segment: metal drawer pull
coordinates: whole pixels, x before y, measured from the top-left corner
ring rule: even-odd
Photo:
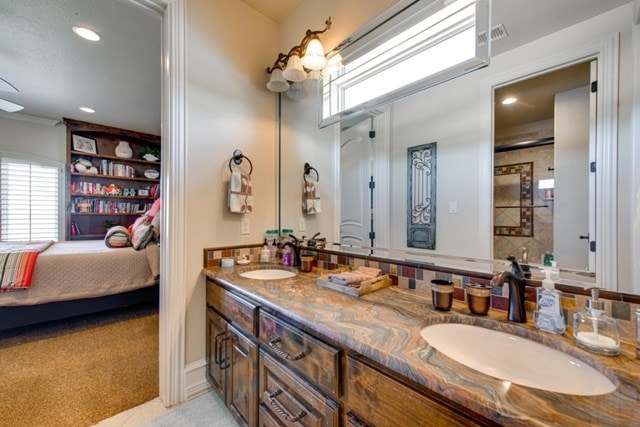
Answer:
[[[215,363],[219,365],[221,362],[220,358],[221,350],[221,343],[219,340],[220,337],[225,335],[225,332],[221,332],[216,335],[214,340],[215,346],[215,350],[214,359]]]
[[[354,414],[352,412],[348,412],[347,415],[347,420],[349,425],[356,427],[367,427],[367,424],[361,420]]]
[[[268,395],[269,402],[273,408],[281,417],[290,422],[296,422],[305,416],[306,416],[306,412],[300,411],[297,415],[293,416],[290,414],[277,402],[276,397],[283,392],[279,389]]]
[[[284,350],[275,344],[279,343],[281,340],[280,336],[269,340],[269,346],[278,354],[286,359],[295,361],[300,359],[304,357],[309,353],[303,351],[293,356],[292,356]]]

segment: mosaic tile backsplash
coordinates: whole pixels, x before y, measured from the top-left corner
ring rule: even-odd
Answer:
[[[319,268],[331,270],[344,266],[355,268],[362,266],[379,268],[392,279],[394,285],[401,287],[431,294],[431,288],[430,281],[434,279],[451,280],[454,284],[454,299],[465,301],[465,286],[470,283],[489,284],[491,278],[486,275],[475,275],[460,274],[444,268],[439,268],[406,264],[400,261],[386,262],[378,258],[374,260],[358,255],[348,255],[331,253],[327,251],[316,250],[316,259],[313,264]],[[615,318],[619,323],[621,337],[630,340],[636,340],[636,327],[635,310],[640,308],[640,304],[634,302],[618,301],[602,296],[607,314]],[[218,248],[204,248],[204,268],[219,267],[221,258],[231,258],[238,259],[244,257],[257,262],[262,244],[255,245]],[[564,291],[562,298],[562,306],[568,326],[572,326],[573,314],[577,311],[584,310],[588,296]],[[508,303],[508,285],[501,288],[492,288],[491,308],[495,310],[507,311]],[[536,307],[536,286],[527,286],[525,292],[526,299],[525,306],[530,320]]]

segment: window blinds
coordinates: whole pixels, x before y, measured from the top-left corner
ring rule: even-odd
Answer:
[[[52,162],[30,159],[15,155],[8,155],[0,153],[0,240],[5,241],[58,240],[59,222],[59,185],[61,174],[61,167]]]

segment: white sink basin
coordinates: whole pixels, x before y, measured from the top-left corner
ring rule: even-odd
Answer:
[[[245,272],[240,274],[240,276],[251,279],[266,280],[272,280],[290,278],[295,276],[297,274],[290,271],[278,269],[259,269]]]
[[[425,341],[447,356],[468,367],[490,376],[524,386],[565,394],[591,396],[613,392],[617,388],[611,381],[595,369],[581,361],[549,347],[521,337],[502,332],[471,325],[452,323],[430,325],[421,330],[421,335]]]

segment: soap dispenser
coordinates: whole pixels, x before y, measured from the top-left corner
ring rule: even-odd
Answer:
[[[620,354],[619,327],[615,319],[606,315],[604,308],[604,301],[598,299],[598,287],[589,288],[592,294],[591,298],[587,300],[585,311],[579,311],[574,314],[573,325],[573,336],[577,345],[590,351],[599,354],[612,356]]]
[[[542,282],[542,287],[537,288],[537,307],[534,313],[534,323],[537,328],[541,330],[553,333],[560,334],[564,333],[566,327],[564,315],[561,306],[561,292],[555,289],[555,285],[551,277],[551,269],[542,269],[545,274],[545,278]]]

